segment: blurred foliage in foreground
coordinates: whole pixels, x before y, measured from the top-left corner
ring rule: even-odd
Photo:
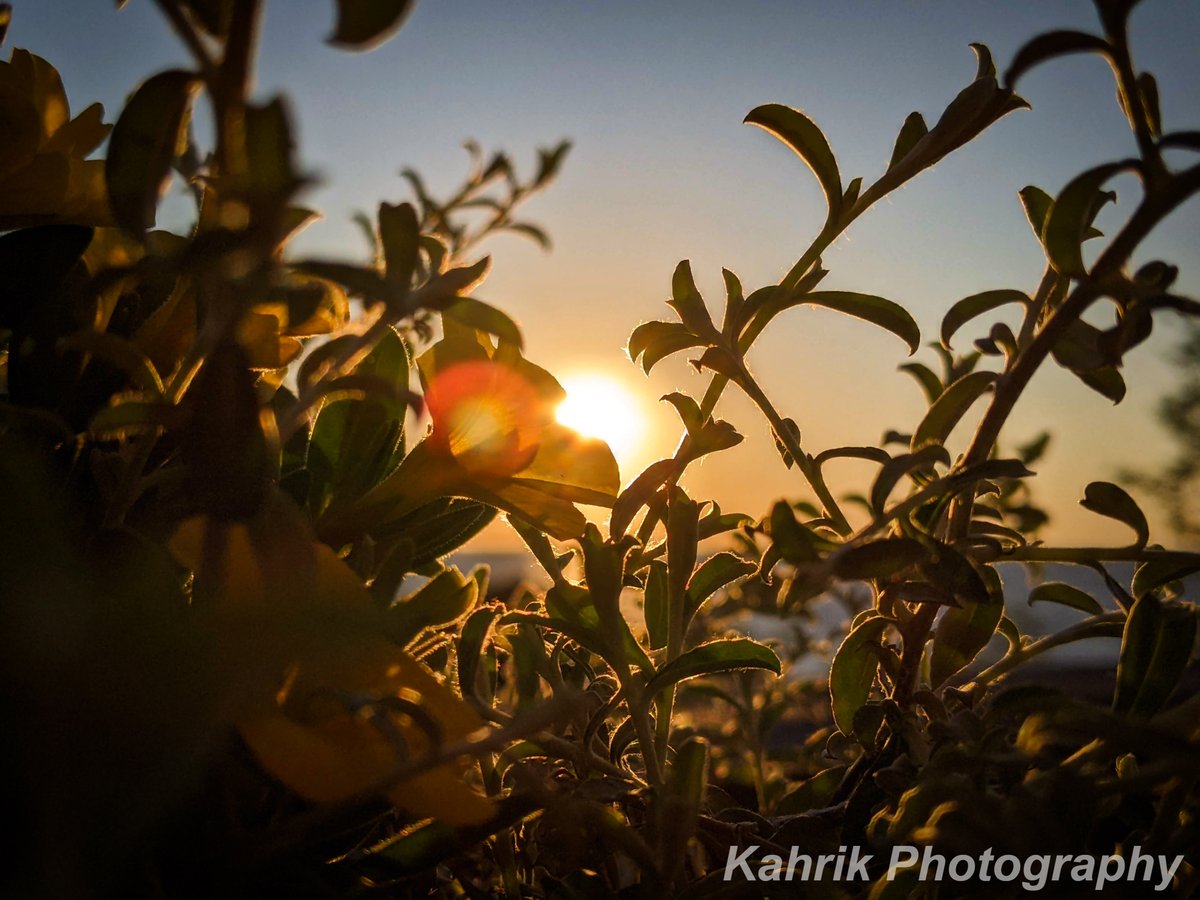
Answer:
[[[1154,77],[1133,67],[1127,38],[1128,0],[1099,0],[1100,32],[1055,32],[1032,39],[1001,76],[981,44],[975,76],[930,126],[919,112],[905,119],[882,176],[844,181],[824,134],[799,110],[768,104],[746,118],[793,149],[823,187],[829,211],[816,237],[781,282],[747,291],[731,271],[718,321],[682,261],[671,282],[673,319],[639,324],[627,348],[644,369],[687,349],[709,385],[699,396],[667,395],[685,429],[678,450],[621,487],[612,453],[555,423],[559,383],[524,356],[518,326],[474,294],[489,268],[477,245],[505,230],[549,244],[517,211],[556,175],[568,145],[540,150],[532,178],[474,146],[464,186],[444,201],[407,171],[415,203],[382,203],[362,224],[373,248],[365,263],[293,257],[287,241],[317,215],[297,203],[309,180],[297,167],[287,101],[252,99],[261,0],[158,0],[193,63],[143,80],[109,129],[98,105],[73,116],[53,65],[21,49],[0,65],[0,340],[4,351],[0,438],[5,795],[18,830],[3,877],[6,892],[23,896],[762,896],[771,887],[720,880],[731,845],[830,852],[843,845],[931,844],[945,852],[1187,852],[1199,844],[1200,699],[1171,700],[1193,657],[1197,609],[1180,594],[1200,556],[1152,545],[1143,513],[1117,484],[1090,483],[1082,504],[1130,526],[1130,545],[1113,549],[1044,546],[1035,536],[1045,518],[1026,485],[1047,441],[1001,451],[1000,431],[1036,370],[1050,358],[1115,403],[1125,394],[1120,365],[1163,314],[1195,316],[1197,302],[1172,292],[1175,267],[1155,260],[1130,273],[1127,263],[1157,223],[1200,189],[1198,132],[1163,129]],[[923,418],[873,446],[813,450],[757,383],[747,355],[770,321],[801,305],[836,311],[894,333],[912,355],[923,345],[911,315],[883,296],[821,289],[823,250],[872,205],[1025,104],[1013,87],[1028,68],[1077,51],[1108,60],[1139,155],[1083,171],[1054,196],[1032,185],[1018,192],[1047,260],[1038,285],[983,290],[948,307],[931,364],[904,363],[929,401]],[[757,519],[689,496],[681,485],[687,466],[742,439],[713,409],[731,384],[754,401],[780,450],[780,501]],[[1098,636],[1122,638],[1111,709],[1087,705],[1046,686],[1006,686],[1008,676],[1053,647]],[[1071,607],[1079,622],[1034,640],[1008,616],[997,563],[1072,562],[1103,573],[1109,593],[1099,598],[1066,584],[1040,584],[1029,599]],[[502,511],[544,569],[549,587],[495,596],[485,569],[464,573],[442,561]],[[400,26],[409,3],[338,0],[334,44],[362,50]],[[848,611],[826,684],[775,678],[817,649],[803,624],[831,596]],[[1123,226],[1084,259],[1109,179],[1131,171],[1144,187]],[[812,885],[816,896],[938,894],[909,873],[890,883],[873,870],[874,884]],[[172,182],[195,198],[195,225],[184,235],[155,229],[157,205]],[[844,457],[876,462],[878,474],[856,494],[834,497],[823,472]],[[1020,311],[1020,326],[988,325],[965,355],[950,342],[1002,305]],[[771,647],[735,631],[750,611],[794,636]],[[954,459],[944,442],[984,399],[967,451]],[[213,146],[196,145],[191,114],[211,109]],[[1187,896],[1200,880],[1195,857],[1178,871],[1173,891]],[[578,504],[611,507],[607,533],[586,521]],[[1113,316],[1103,329],[1083,317],[1102,304]],[[1133,562],[1131,582],[1105,567]]]

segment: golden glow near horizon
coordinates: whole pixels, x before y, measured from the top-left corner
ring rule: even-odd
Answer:
[[[617,379],[601,373],[584,373],[559,379],[568,396],[556,409],[556,418],[559,423],[585,436],[599,438],[609,445],[621,469],[623,478],[627,478],[634,459],[640,455],[645,439],[648,424],[637,397]]]

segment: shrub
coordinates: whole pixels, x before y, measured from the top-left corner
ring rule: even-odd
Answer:
[[[1108,853],[1135,845],[1172,855],[1197,846],[1197,698],[1169,702],[1192,657],[1197,619],[1180,579],[1200,569],[1200,555],[1153,546],[1140,509],[1117,484],[1090,483],[1082,504],[1129,526],[1135,540],[1118,549],[1051,547],[1034,538],[1045,518],[1026,485],[1046,440],[1006,453],[997,443],[1007,417],[1047,358],[1113,401],[1125,393],[1120,365],[1164,310],[1195,316],[1197,302],[1172,292],[1176,268],[1156,260],[1128,273],[1130,257],[1164,217],[1200,190],[1200,167],[1178,168],[1165,152],[1200,150],[1196,132],[1162,130],[1154,77],[1133,67],[1127,39],[1128,0],[1098,0],[1101,33],[1051,32],[1024,45],[1001,78],[982,44],[975,77],[929,128],[920,112],[906,118],[882,176],[845,182],[820,128],[797,109],[768,104],[746,118],[795,150],[823,187],[829,212],[816,237],[781,282],[748,292],[730,271],[718,322],[683,261],[672,278],[672,318],[638,325],[627,349],[647,372],[665,356],[688,350],[711,380],[702,396],[668,395],[685,428],[678,450],[622,487],[611,452],[554,422],[559,383],[523,355],[519,327],[471,293],[489,267],[477,246],[505,228],[546,242],[516,211],[555,177],[568,146],[541,149],[534,179],[522,182],[505,155],[477,151],[463,188],[443,202],[409,172],[416,203],[383,204],[365,226],[376,252],[366,264],[292,257],[286,243],[316,214],[296,204],[308,180],[297,168],[286,101],[252,102],[248,91],[262,3],[159,0],[194,61],[141,82],[109,131],[96,105],[73,118],[51,63],[17,49],[0,71],[0,103],[11,130],[0,159],[0,330],[5,356],[0,443],[8,793],[24,821],[6,886],[27,895],[300,895],[763,896],[763,886],[723,880],[730,847],[801,848],[806,854],[923,843],[947,852]],[[922,340],[910,314],[883,296],[823,289],[822,252],[869,207],[1026,103],[1013,89],[1028,68],[1077,51],[1108,60],[1139,155],[1083,171],[1054,196],[1030,185],[1019,194],[1047,263],[1037,286],[983,290],[952,305],[942,323],[938,367],[907,363],[930,403],[922,419],[878,446],[811,450],[755,379],[746,354],[773,319],[802,304],[836,310],[892,332],[916,353]],[[713,409],[730,385],[750,397],[812,496],[781,499],[758,519],[690,497],[680,484],[689,465],[742,439]],[[1048,649],[1097,636],[1122,637],[1111,710],[1008,677]],[[1072,562],[1102,572],[1110,595],[1101,599],[1068,584],[1041,583],[1030,598],[1075,609],[1078,623],[1035,639],[1008,617],[998,563]],[[746,609],[796,624],[832,595],[850,618],[824,684],[774,678],[810,652],[811,635],[772,647],[729,630]],[[495,597],[485,569],[462,573],[445,559],[502,511],[545,571],[548,587]],[[399,27],[409,3],[339,1],[335,43],[359,50]],[[1113,176],[1138,175],[1143,197],[1089,265],[1082,251]],[[196,223],[186,236],[154,229],[156,206],[172,176],[193,191]],[[855,496],[834,497],[822,467],[846,456],[878,463],[878,475]],[[825,894],[905,895],[937,888],[870,868],[871,883],[824,884]],[[1003,304],[1021,309],[1020,329],[994,324],[966,355],[949,349],[954,337]],[[982,396],[989,398],[966,452],[952,459],[944,440]],[[202,92],[213,110],[213,147],[198,148],[189,120]],[[587,521],[577,504],[612,507],[606,531]],[[1083,316],[1106,301],[1116,314],[1106,329]],[[1190,861],[1175,876],[1182,895],[1200,878]],[[429,412],[429,433],[411,435],[409,411]],[[1119,560],[1137,564],[1128,584],[1104,567]],[[774,737],[785,720],[806,735],[781,744]],[[998,659],[983,653],[998,634],[1008,647]],[[107,159],[87,158],[108,135]]]

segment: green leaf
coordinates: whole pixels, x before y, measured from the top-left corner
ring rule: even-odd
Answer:
[[[353,50],[366,50],[386,40],[399,29],[415,4],[415,0],[336,0],[337,10],[337,19],[334,33],[328,39],[329,43]]]
[[[725,551],[713,555],[703,562],[693,573],[687,584],[685,604],[687,621],[700,608],[705,601],[719,590],[739,579],[751,574],[758,568],[755,564],[733,553]]]
[[[873,461],[884,465],[891,461],[891,456],[881,449],[873,447],[837,447],[820,452],[814,459],[814,463],[818,466],[823,466],[827,461],[837,458],[853,458]]]
[[[978,316],[1009,303],[1029,304],[1029,298],[1024,292],[1010,289],[997,289],[974,294],[956,302],[947,313],[942,322],[941,339],[944,346],[950,349],[952,336],[965,323]]]
[[[1042,236],[1048,258],[1056,270],[1062,274],[1078,278],[1086,274],[1081,248],[1086,232],[1100,207],[1111,196],[1100,191],[1103,184],[1115,174],[1133,167],[1133,163],[1127,161],[1097,166],[1073,178],[1062,190],[1051,207]]]
[[[1073,30],[1056,30],[1038,36],[1029,41],[1018,50],[1004,76],[1005,83],[1010,87],[1014,87],[1018,79],[1030,69],[1047,60],[1068,54],[1084,52],[1097,52],[1107,57],[1112,50],[1106,42],[1097,36]]]
[[[931,404],[939,397],[943,389],[943,384],[936,374],[926,365],[919,363],[909,363],[899,366],[899,370],[909,373],[919,384],[927,400]]]
[[[276,97],[265,105],[250,105],[246,106],[244,123],[247,158],[246,192],[253,201],[281,206],[302,182],[296,173],[293,159],[294,143],[288,113],[283,98]]]
[[[1134,546],[1139,549],[1145,546],[1149,538],[1149,528],[1145,516],[1131,496],[1118,486],[1111,483],[1098,481],[1086,485],[1084,498],[1080,502],[1081,506],[1095,513],[1123,522],[1135,531],[1137,538]]]
[[[953,675],[968,666],[989,642],[996,631],[1004,612],[1003,592],[999,577],[991,567],[982,568],[986,588],[990,598],[989,602],[971,602],[957,608],[949,608],[943,613],[935,631],[930,659],[930,672],[931,686],[937,688]]]
[[[122,228],[139,238],[154,225],[157,204],[169,181],[172,165],[186,136],[186,119],[199,79],[192,73],[176,70],[170,70],[155,75],[139,86],[124,108],[111,135],[104,167],[113,217]]]
[[[834,655],[829,676],[829,684],[834,722],[843,734],[852,735],[854,716],[866,702],[875,679],[880,657],[871,649],[881,647],[881,639],[887,627],[894,624],[890,619],[875,614],[858,623],[847,635]]]
[[[396,206],[381,202],[378,214],[379,234],[385,265],[385,280],[397,297],[406,295],[411,287],[413,276],[418,264],[420,243],[419,222],[414,208],[408,202]]]
[[[452,318],[465,325],[494,335],[502,341],[512,344],[519,349],[523,346],[523,339],[519,328],[507,314],[488,304],[470,297],[458,299],[442,310],[443,315]]]
[[[920,344],[920,331],[912,316],[901,306],[880,296],[844,291],[823,291],[797,295],[777,311],[799,305],[812,305],[838,311],[872,323],[900,337],[909,346],[910,353],[915,353]]]
[[[669,589],[667,565],[658,559],[650,563],[644,593],[644,614],[647,628],[650,650],[659,650],[666,647],[669,637]]]
[[[891,158],[886,169],[890,170],[906,157],[928,132],[928,128],[922,115],[918,112],[912,112],[906,119],[897,137]]]
[[[1097,600],[1085,592],[1068,584],[1052,582],[1037,585],[1030,593],[1028,600],[1030,607],[1036,602],[1049,602],[1069,607],[1093,615],[1101,614],[1103,609]]]
[[[748,638],[714,640],[682,653],[679,657],[663,666],[646,685],[646,694],[655,696],[664,689],[684,680],[706,675],[750,669],[765,669],[777,675],[781,674],[781,664],[775,653],[767,647]]]
[[[1168,561],[1151,561],[1139,565],[1134,574],[1131,585],[1131,592],[1134,598],[1138,598],[1165,585],[1183,578],[1200,570],[1200,564]]]
[[[987,78],[995,78],[997,73],[990,50],[987,46],[981,43],[970,43],[970,47],[977,57],[977,66],[976,79]]]
[[[1152,594],[1148,593],[1137,599],[1128,616],[1122,638],[1113,708],[1118,713],[1137,718],[1148,718],[1160,709],[1172,693],[1187,667],[1196,637],[1196,615],[1194,609],[1180,604],[1161,601]]]
[[[464,576],[457,568],[451,567],[440,572],[412,594],[394,601],[386,611],[384,618],[384,633],[399,646],[405,647],[425,629],[447,625],[467,615],[479,599],[479,586],[475,579]]]
[[[676,462],[672,457],[654,462],[640,473],[628,487],[624,489],[613,504],[609,527],[611,535],[616,538],[623,536],[640,509],[648,504],[659,489],[672,475],[676,469]]]
[[[641,324],[635,328],[629,340],[628,351],[631,360],[636,362],[640,356],[643,370],[647,375],[655,365],[664,358],[682,350],[704,345],[705,340],[695,335],[682,323],[654,321]]]
[[[1028,221],[1035,236],[1040,244],[1045,228],[1045,224],[1054,202],[1052,197],[1039,187],[1029,185],[1019,191],[1018,194]]]
[[[924,544],[912,538],[887,538],[847,547],[834,554],[831,558],[834,573],[837,577],[848,580],[869,580],[879,578],[886,578],[930,558],[930,551]]]
[[[987,391],[991,389],[996,379],[995,373],[980,371],[966,374],[947,387],[930,408],[914,432],[910,446],[915,450],[929,443],[942,444],[972,404]]]
[[[461,629],[457,651],[457,674],[460,690],[464,698],[475,697],[484,700],[490,705],[490,697],[480,697],[476,687],[479,664],[484,652],[485,645],[491,635],[495,622],[504,611],[504,607],[499,605],[489,605],[476,610],[469,615]]]
[[[693,334],[704,337],[713,336],[716,332],[709,313],[694,281],[689,260],[683,260],[678,263],[672,278],[672,299],[666,302],[678,313],[682,322]]]
[[[932,471],[935,463],[939,463],[945,466],[950,466],[950,455],[942,446],[934,444],[912,453],[899,455],[885,463],[878,474],[871,490],[870,503],[876,514],[883,514],[887,501],[898,482],[907,475],[923,471]]]
[[[829,210],[827,217],[831,220],[840,213],[843,193],[837,162],[825,137],[818,126],[800,111],[778,104],[767,104],[754,109],[744,118],[745,122],[762,128],[775,136],[786,144],[802,158],[817,178],[825,194]]]

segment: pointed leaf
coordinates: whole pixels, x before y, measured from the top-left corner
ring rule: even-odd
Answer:
[[[715,335],[715,328],[704,302],[696,287],[691,270],[690,261],[684,260],[678,263],[672,279],[672,299],[667,303],[678,313],[683,324],[694,334],[701,336]]]
[[[996,379],[996,373],[982,371],[969,373],[947,387],[930,408],[914,433],[911,442],[911,447],[916,450],[928,443],[942,444],[972,404],[987,391],[991,389]]]
[[[943,384],[936,374],[926,365],[919,363],[909,363],[899,366],[899,370],[909,373],[918,383],[927,400],[931,404],[939,397],[943,389]]]
[[[1126,161],[1098,166],[1077,176],[1066,185],[1055,200],[1047,217],[1042,237],[1049,260],[1058,272],[1074,277],[1081,277],[1087,273],[1082,257],[1081,245],[1096,213],[1107,197],[1099,190],[1107,180],[1119,172],[1132,168],[1134,164]]]
[[[137,89],[124,108],[113,130],[105,163],[105,174],[112,211],[118,225],[139,238],[154,225],[157,204],[169,180],[172,162],[178,154],[181,141],[186,139],[186,118],[199,79],[192,73],[170,69],[151,77]]]
[[[713,674],[752,669],[764,669],[779,675],[781,671],[781,664],[775,653],[766,646],[746,638],[717,640],[690,649],[661,668],[646,685],[646,694],[653,695],[683,680]]]
[[[456,300],[442,310],[443,316],[450,317],[463,324],[484,332],[494,335],[504,342],[510,343],[519,349],[523,346],[523,339],[519,328],[508,315],[491,305],[470,297],[464,297]]]
[[[817,125],[800,111],[778,104],[767,104],[753,110],[743,119],[746,123],[759,126],[784,142],[800,156],[814,173],[820,183],[825,194],[831,219],[840,213],[843,193],[837,162],[825,137]]]
[[[967,603],[958,608],[949,608],[943,613],[935,631],[930,659],[930,678],[932,687],[937,688],[953,675],[968,666],[989,642],[996,631],[1004,612],[1003,593],[999,577],[992,568],[986,566],[982,570],[991,601],[984,603]]]
[[[928,128],[922,115],[918,112],[913,112],[906,119],[897,137],[891,158],[887,168],[890,170],[906,157],[928,132]]]

